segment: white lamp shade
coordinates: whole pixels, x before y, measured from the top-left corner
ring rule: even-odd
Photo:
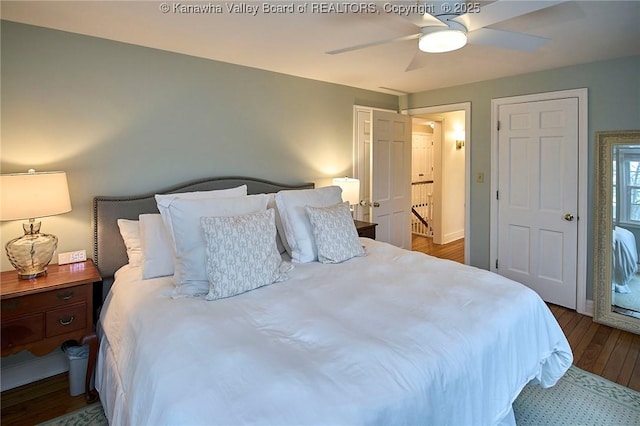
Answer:
[[[359,204],[360,200],[360,181],[357,179],[345,177],[343,178],[333,178],[333,185],[338,186],[342,188],[342,201],[348,201],[350,205],[354,205]]]
[[[0,175],[0,221],[29,219],[60,214],[71,211],[71,205],[67,181],[66,172],[31,172]]]

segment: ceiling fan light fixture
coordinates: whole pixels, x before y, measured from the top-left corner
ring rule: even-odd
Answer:
[[[449,21],[449,28],[435,27],[429,27],[423,28],[423,34],[420,36],[418,45],[420,50],[427,53],[441,53],[453,51],[461,48],[465,46],[467,42],[466,28],[463,26],[453,21]]]

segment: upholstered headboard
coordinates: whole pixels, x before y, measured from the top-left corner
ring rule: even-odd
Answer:
[[[249,194],[277,192],[281,190],[302,189],[309,189],[314,188],[314,183],[306,183],[295,185],[280,184],[260,179],[244,177],[219,177],[197,180],[145,194],[130,196],[96,196],[93,201],[94,257],[94,261],[104,279],[110,279],[116,270],[127,263],[126,249],[119,231],[117,223],[118,218],[137,220],[140,214],[149,213],[158,213],[157,207],[154,195],[159,194],[214,190],[231,188],[246,184]]]

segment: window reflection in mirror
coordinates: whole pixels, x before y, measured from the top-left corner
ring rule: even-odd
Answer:
[[[640,242],[640,145],[615,145],[613,149],[612,162],[612,182],[613,186],[612,197],[613,236],[612,295],[611,299],[613,312],[640,318],[640,280],[638,242]]]

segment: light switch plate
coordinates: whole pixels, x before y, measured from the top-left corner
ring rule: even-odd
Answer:
[[[77,250],[79,251],[66,252],[58,254],[58,265],[62,265],[71,263],[82,262],[86,260],[86,250]]]

